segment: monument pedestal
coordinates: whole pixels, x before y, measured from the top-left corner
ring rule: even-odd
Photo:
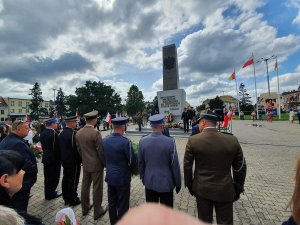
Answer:
[[[166,117],[171,112],[174,118],[174,122],[176,123],[180,122],[182,113],[184,110],[186,95],[185,91],[182,89],[174,89],[176,90],[171,90],[161,91],[157,92],[159,111],[160,113],[165,115]]]

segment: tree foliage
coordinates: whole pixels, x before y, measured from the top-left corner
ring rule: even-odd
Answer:
[[[210,100],[209,103],[208,103],[211,110],[219,109],[223,109],[223,102],[217,95],[216,98]]]
[[[240,109],[242,111],[249,111],[249,112],[253,110],[253,106],[251,101],[251,97],[250,97],[248,92],[243,83],[241,83],[239,87],[239,91],[240,101],[239,99]]]
[[[159,112],[158,101],[158,99],[156,95],[151,103],[146,106],[146,109],[149,113],[149,111],[153,114],[157,112]]]
[[[67,97],[67,104],[69,105],[69,109],[68,114],[71,115],[75,115],[76,111],[81,115],[88,112],[93,110],[97,110],[100,115],[106,115],[108,111],[110,114],[115,113],[121,111],[122,107],[121,102],[121,98],[110,85],[106,85],[100,81],[96,82],[87,81],[83,87],[76,88],[75,95],[71,95]]]
[[[45,115],[45,111],[44,113],[43,110],[41,110],[40,106],[43,101],[42,94],[42,92],[38,83],[36,82],[33,86],[33,88],[29,90],[32,91],[28,94],[32,96],[31,103],[29,106],[29,107],[31,110],[30,116],[31,120],[37,120],[39,119],[39,115],[40,115],[42,111]]]
[[[139,112],[143,111],[145,107],[144,98],[144,97],[141,91],[140,92],[138,88],[136,85],[132,85],[129,90],[127,94],[127,98],[125,108],[127,112],[128,115],[133,116],[138,112]]]
[[[66,99],[64,95],[64,93],[61,88],[59,88],[57,94],[55,104],[56,106],[57,116],[61,118],[66,115]]]
[[[199,112],[206,109],[206,105],[204,103],[202,104],[201,105],[196,107],[196,111]]]

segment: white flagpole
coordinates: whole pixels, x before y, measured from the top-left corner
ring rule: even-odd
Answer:
[[[277,55],[276,58],[276,65],[275,63],[276,67],[275,68],[277,76],[278,90],[278,109],[277,109],[278,111],[279,119],[281,119],[281,111],[280,104],[281,106],[280,95],[279,80],[278,70]]]
[[[255,64],[254,55],[252,52],[253,65],[254,75],[255,87],[256,101],[256,113],[258,119],[258,101],[257,90],[256,79],[255,68]]]
[[[238,103],[238,107],[239,119],[240,117],[240,111],[239,100],[238,95],[237,82],[237,78],[236,80],[237,77],[235,72],[235,68],[234,67],[235,81],[236,87],[237,97]]]

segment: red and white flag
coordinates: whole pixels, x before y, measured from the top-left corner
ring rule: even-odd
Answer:
[[[254,62],[253,58],[250,58],[243,66],[242,68],[244,68],[248,66],[253,64]]]
[[[109,112],[108,112],[106,117],[105,120],[108,124],[111,124],[112,123],[111,118],[111,116]]]

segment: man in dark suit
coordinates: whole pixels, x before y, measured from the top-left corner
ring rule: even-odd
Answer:
[[[199,122],[200,133],[189,137],[186,147],[184,158],[184,174],[185,184],[188,188],[191,194],[196,196],[198,215],[199,219],[212,224],[213,209],[215,207],[217,224],[233,224],[233,201],[237,200],[240,194],[243,190],[246,173],[246,163],[244,159],[242,150],[237,138],[232,135],[222,133],[217,131],[216,126],[218,119],[217,115],[211,111],[201,111]],[[193,175],[193,164],[195,160],[195,165],[194,177]],[[231,174],[231,168],[233,172],[233,178]]]
[[[77,116],[71,116],[64,119],[66,124],[63,130],[59,135],[59,141],[61,161],[63,168],[62,191],[63,198],[65,202],[65,205],[69,205],[73,206],[77,205],[81,203],[80,199],[78,198],[77,189],[79,181],[80,174],[81,168],[81,158],[77,150],[75,139]]]
[[[145,187],[146,197],[146,202],[159,202],[169,207],[173,207],[173,191],[175,187],[176,193],[179,193],[181,186],[181,180],[180,167],[175,142],[173,138],[165,136],[162,133],[164,126],[164,115],[159,114],[148,117],[153,131],[152,133],[142,138],[139,143],[138,162],[140,177]]]
[[[112,119],[112,121],[114,132],[110,135],[103,139],[103,149],[106,162],[106,176],[105,180],[108,185],[108,193],[109,213],[110,221],[112,225],[116,224],[121,218],[129,209],[130,190],[131,176],[131,170],[136,166],[137,162],[136,157],[133,150],[131,141],[122,135],[124,134],[127,121],[127,117],[116,117],[118,118]]]
[[[189,132],[189,123],[190,115],[188,111],[187,112],[187,108],[184,108],[184,112],[182,114],[181,118],[183,122],[184,126],[184,133]]]
[[[46,124],[46,129],[44,129],[40,135],[40,140],[42,147],[43,151],[42,162],[44,166],[44,192],[46,200],[51,200],[61,196],[61,193],[57,193],[56,189],[59,183],[61,166],[60,159],[60,152],[59,147],[58,132],[56,131],[58,124],[57,118],[51,118],[43,122]]]
[[[83,173],[82,183],[81,190],[81,200],[82,212],[83,216],[87,215],[91,207],[90,204],[90,186],[93,181],[93,194],[94,216],[94,220],[96,220],[103,216],[107,211],[107,209],[102,207],[103,193],[103,173],[105,165],[105,160],[103,151],[102,146],[102,137],[100,131],[93,128],[97,122],[98,111],[94,110],[94,111],[84,114],[86,121],[86,125],[78,131],[75,137],[78,151],[82,159]]]
[[[10,150],[15,151],[21,154],[25,161],[24,167],[22,168],[25,172],[23,180],[22,187],[20,191],[13,195],[12,200],[13,205],[15,209],[19,212],[27,212],[28,203],[29,201],[30,191],[37,179],[37,175],[38,171],[36,159],[34,155],[30,149],[28,145],[23,138],[27,136],[29,131],[28,123],[20,121],[15,121],[11,128],[11,132],[0,144],[0,150]]]

